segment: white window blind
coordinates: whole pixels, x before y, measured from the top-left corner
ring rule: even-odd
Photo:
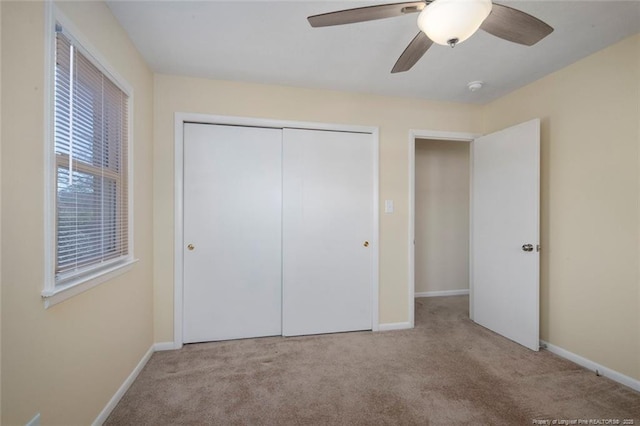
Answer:
[[[129,254],[128,223],[128,96],[89,60],[64,32],[60,25],[56,25],[54,109],[54,132],[56,167],[56,225],[55,236],[56,244],[55,263],[56,285],[61,285],[85,274],[127,259]]]

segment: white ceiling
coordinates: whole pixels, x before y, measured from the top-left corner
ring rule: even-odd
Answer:
[[[517,8],[541,19],[556,29],[552,34],[531,48],[502,40],[481,31],[454,48],[434,45],[412,69],[404,73],[390,74],[391,67],[417,32],[416,14],[370,22],[323,28],[311,28],[306,19],[309,15],[394,1],[137,1],[117,0],[107,2],[110,8],[153,70],[158,73],[349,91],[467,103],[486,103],[620,40],[640,31],[640,1],[587,1],[583,0],[557,1],[505,1],[500,3]],[[482,90],[472,93],[466,88],[467,82],[481,80],[487,83]]]

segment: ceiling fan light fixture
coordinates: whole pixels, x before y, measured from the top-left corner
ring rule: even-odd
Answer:
[[[492,8],[492,4],[491,0],[435,0],[424,8],[418,17],[417,23],[420,29],[435,43],[453,47],[457,44],[463,42],[476,32],[491,12]]]

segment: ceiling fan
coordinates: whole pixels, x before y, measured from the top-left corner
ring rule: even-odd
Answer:
[[[528,46],[533,45],[553,32],[553,28],[539,19],[517,9],[491,2],[491,0],[424,0],[409,2],[386,4],[355,8],[310,16],[307,18],[312,27],[321,27],[348,24],[400,16],[419,12],[418,21],[419,32],[409,44],[395,64],[391,73],[403,72],[411,69],[434,43],[452,46],[461,43],[480,29],[500,38],[516,43]]]

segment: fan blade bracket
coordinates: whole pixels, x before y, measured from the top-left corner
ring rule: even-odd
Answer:
[[[415,13],[422,11],[426,5],[427,4],[423,4],[419,6],[411,6],[403,7],[401,10],[402,14],[406,14]]]

